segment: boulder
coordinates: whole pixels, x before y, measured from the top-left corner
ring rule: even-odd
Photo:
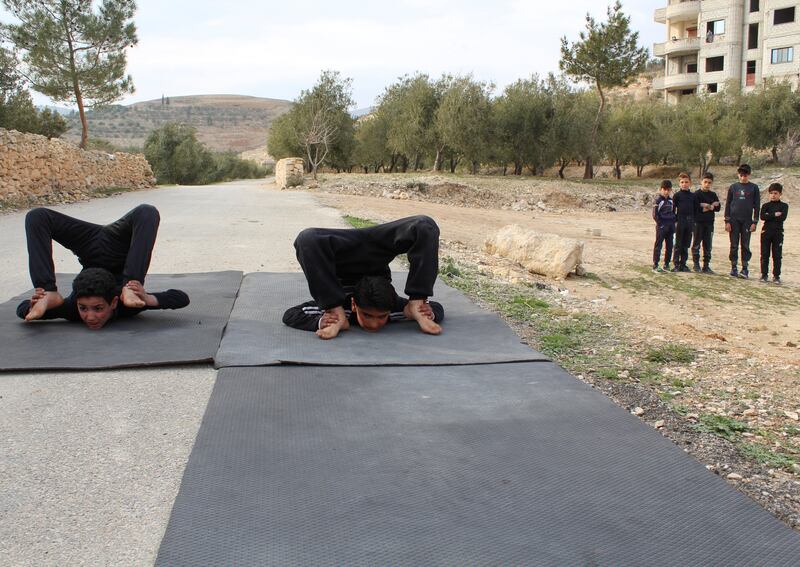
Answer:
[[[517,262],[530,272],[557,279],[564,279],[568,274],[581,268],[584,243],[578,240],[561,237],[557,235],[537,232],[525,229],[517,225],[510,225],[503,228],[485,241],[485,249],[488,253],[498,255]]]

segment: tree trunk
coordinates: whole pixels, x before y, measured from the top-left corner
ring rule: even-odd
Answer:
[[[564,171],[568,163],[567,161],[562,159],[559,163],[559,167],[558,174],[560,179],[564,179],[565,178]]]
[[[409,163],[408,159],[405,155],[401,157],[401,171],[402,173],[406,173],[408,169]]]
[[[506,163],[503,167],[503,176],[506,176],[507,174],[507,165]]]
[[[418,152],[415,156],[414,161],[414,171],[418,171],[420,167],[421,157],[421,156]]]
[[[636,171],[637,177],[641,178],[643,174],[643,170],[644,166],[641,165],[637,165],[636,167]]]
[[[479,165],[477,161],[473,160],[471,163],[471,171],[472,175],[477,175],[478,171],[478,165]]]
[[[450,173],[455,173],[455,170],[458,162],[457,161],[455,158],[450,158]]]
[[[606,104],[605,95],[600,85],[596,81],[596,86],[601,100],[592,130],[590,139],[589,154],[586,159],[586,164],[584,174],[584,179],[590,179],[594,177],[594,173],[592,165],[592,155],[594,151],[601,118]]]
[[[442,149],[437,147],[436,152],[436,154],[434,162],[434,166],[433,170],[436,172],[441,171],[442,165]]]
[[[777,147],[778,146],[774,145],[771,150],[773,162],[777,164],[779,160],[777,151]]]
[[[617,180],[621,180],[621,168],[619,160],[615,160],[614,169],[615,176]]]

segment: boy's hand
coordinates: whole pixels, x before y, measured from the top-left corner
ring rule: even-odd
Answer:
[[[777,217],[778,217],[782,216],[782,212],[778,211],[776,212],[775,212],[774,216]]]
[[[726,232],[730,232],[732,231],[732,227],[731,224],[726,222],[725,224],[725,228]]]
[[[756,224],[754,223],[752,224],[751,224],[749,232],[754,232],[756,229]]]

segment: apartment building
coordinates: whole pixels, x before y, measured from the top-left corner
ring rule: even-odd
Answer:
[[[666,102],[677,103],[682,97],[704,92],[711,93],[722,91],[728,81],[736,81],[746,92],[770,78],[791,81],[796,89],[800,81],[800,3],[784,0],[668,0],[668,6],[655,10],[655,21],[666,25],[666,41],[653,45],[653,55],[665,59],[664,76],[654,80],[654,91],[663,92]]]

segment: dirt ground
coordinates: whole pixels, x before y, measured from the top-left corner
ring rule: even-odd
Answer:
[[[626,384],[601,380],[590,374],[580,376],[650,423],[793,527],[800,526],[800,273],[800,224],[790,212],[785,230],[782,286],[758,282],[759,236],[752,237],[751,279],[747,281],[729,277],[728,240],[720,214],[715,227],[712,267],[718,275],[654,273],[650,270],[654,235],[650,206],[659,180],[627,183],[562,181],[555,179],[510,179],[498,177],[327,174],[310,187],[319,201],[350,215],[380,222],[424,213],[435,218],[441,227],[442,256],[476,264],[498,281],[547,288],[562,306],[613,320],[629,345],[642,350],[661,344],[683,344],[699,353],[693,363],[663,369],[662,383],[681,385],[664,390],[630,381]],[[554,281],[526,272],[521,267],[483,252],[484,239],[509,223],[583,241],[586,276]],[[697,434],[698,424],[715,415],[725,423],[742,424],[742,431],[725,438]],[[776,178],[785,185],[785,200],[791,204],[800,180],[781,171],[753,180],[763,188]],[[743,456],[729,440],[751,444],[771,453]],[[717,181],[716,192],[723,198],[732,179]],[[774,460],[773,455],[785,455],[789,460]]]

